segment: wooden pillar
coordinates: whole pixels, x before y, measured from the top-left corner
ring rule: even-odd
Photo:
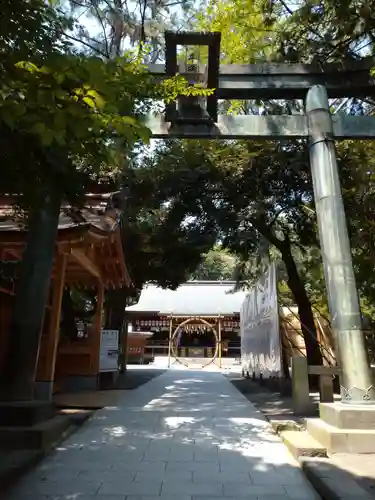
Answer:
[[[97,291],[97,308],[94,321],[93,330],[92,358],[90,363],[91,367],[91,371],[90,375],[98,376],[99,372],[100,354],[101,335],[102,323],[102,318],[104,299],[104,287],[102,282],[98,282]]]
[[[129,334],[128,330],[129,326],[129,322],[127,318],[126,318],[121,332],[120,333],[120,338],[122,342],[123,354],[122,363],[123,361],[123,367],[124,373],[127,369],[128,361],[128,346]]]
[[[56,267],[56,275],[52,283],[52,299],[50,315],[48,327],[48,332],[43,349],[45,357],[41,373],[38,378],[35,385],[35,397],[38,399],[48,400],[52,399],[56,360],[57,350],[59,341],[60,327],[61,309],[67,261],[67,255],[62,253],[58,253]]]
[[[218,350],[219,366],[221,369],[222,365],[222,343],[221,324],[221,318],[219,315],[218,324],[218,344],[219,342]]]
[[[172,320],[172,316],[170,316],[169,334],[168,341],[168,369],[170,366],[171,354],[172,332],[172,327],[173,325]]]
[[[292,372],[292,390],[294,414],[297,415],[308,415],[311,411],[311,404],[309,392],[308,367],[307,360],[305,356],[293,356],[291,360]]]

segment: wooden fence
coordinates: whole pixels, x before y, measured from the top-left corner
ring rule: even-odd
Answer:
[[[295,415],[308,415],[312,410],[312,402],[310,396],[308,376],[311,375],[319,375],[320,402],[324,402],[328,403],[334,401],[333,377],[336,376],[340,377],[341,370],[340,367],[320,366],[309,366],[307,362],[307,358],[303,356],[294,356],[291,361],[292,392],[294,411]],[[375,367],[372,367],[373,380],[375,380]]]

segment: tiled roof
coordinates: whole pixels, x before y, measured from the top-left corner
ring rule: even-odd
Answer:
[[[149,313],[153,312],[164,315],[198,316],[227,315],[239,314],[241,306],[243,302],[247,292],[243,291],[232,293],[235,284],[234,282],[202,281],[191,281],[182,285],[175,290],[163,289],[154,285],[146,285],[142,291],[140,298],[137,304],[127,307],[127,312],[132,313],[140,312]]]
[[[110,197],[110,193],[98,196],[87,196],[87,203],[84,209],[78,210],[67,205],[62,207],[60,214],[58,229],[61,230],[87,226],[92,226],[100,230],[105,231],[113,230],[116,225],[116,215],[116,210],[105,213],[108,203]],[[0,231],[24,231],[24,220],[14,212],[13,206],[5,201],[0,200]]]

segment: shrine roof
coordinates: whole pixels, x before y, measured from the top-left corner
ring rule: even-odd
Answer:
[[[59,262],[58,253],[65,254],[67,258],[65,276],[65,284],[87,287],[95,287],[99,280],[105,287],[113,289],[133,285],[126,264],[122,245],[121,230],[119,225],[121,210],[113,206],[112,199],[112,193],[86,194],[84,207],[77,209],[66,204],[61,207],[58,225],[57,243],[59,247],[59,251],[55,253],[52,269],[52,276],[57,275]],[[14,208],[14,204],[11,196],[0,196],[0,261],[21,261],[27,228],[25,224],[25,220]],[[14,293],[14,279],[8,288],[3,288],[4,293]]]
[[[64,205],[61,210],[59,219],[58,228],[59,232],[70,230],[93,230],[100,233],[107,233],[112,231],[117,227],[116,214],[109,213],[105,213],[110,193],[96,195],[86,195],[86,203],[85,207],[79,210],[68,205]],[[6,233],[7,235],[11,233],[15,234],[25,232],[24,220],[16,213],[10,197],[2,197],[0,200],[0,235]]]
[[[175,290],[164,289],[151,284],[144,287],[141,293],[138,303],[125,309],[130,313],[156,313],[162,315],[191,316],[205,316],[230,315],[239,314],[243,302],[248,291],[240,291],[233,293],[235,282],[229,281],[189,281],[179,287]]]

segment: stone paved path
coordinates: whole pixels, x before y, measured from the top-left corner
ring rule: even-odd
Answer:
[[[316,500],[318,497],[278,437],[272,433],[262,414],[219,373],[178,370],[171,370],[128,394],[117,406],[101,409],[75,434],[70,437],[49,457],[6,496],[7,500],[216,500],[222,499],[275,500]]]

